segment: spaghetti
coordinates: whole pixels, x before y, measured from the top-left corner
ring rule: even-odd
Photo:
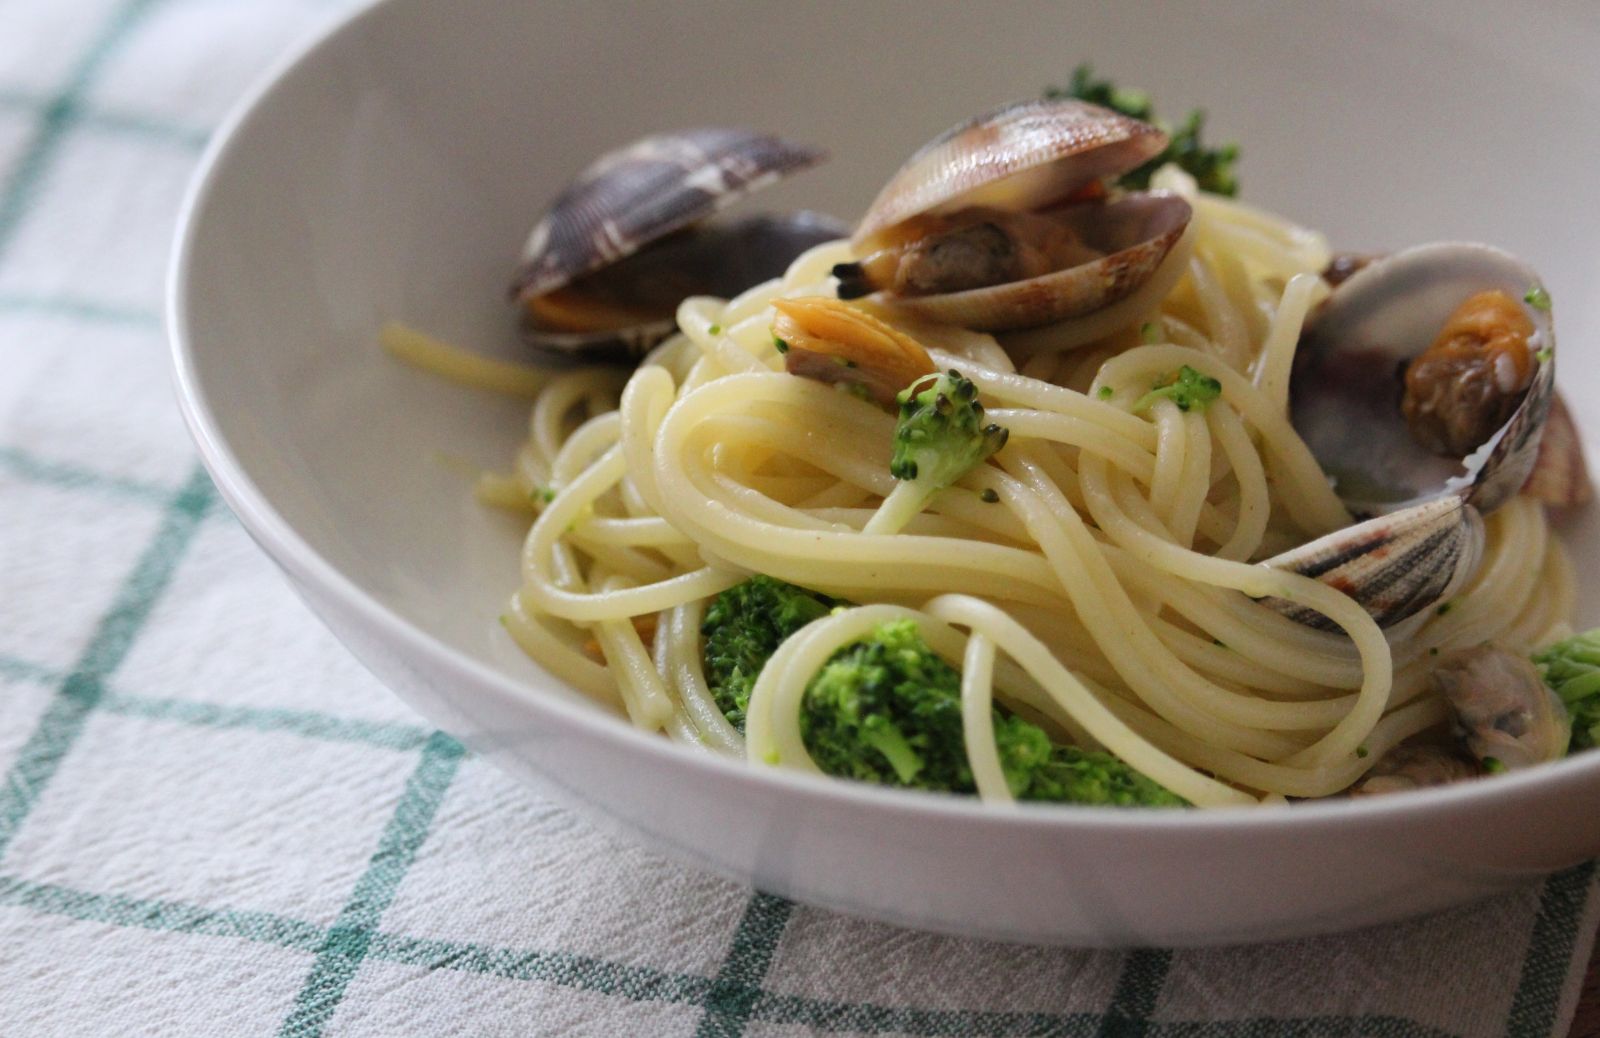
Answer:
[[[1445,720],[1446,706],[1427,682],[1432,657],[1491,640],[1519,654],[1565,632],[1574,597],[1571,568],[1538,503],[1520,497],[1488,517],[1486,556],[1467,588],[1447,604],[1384,631],[1349,597],[1311,578],[1257,563],[1353,521],[1288,418],[1288,379],[1303,321],[1329,289],[1319,275],[1330,259],[1322,236],[1230,199],[1201,193],[1183,171],[1166,166],[1153,184],[1183,195],[1195,209],[1192,223],[1146,284],[1124,300],[1084,317],[1003,338],[917,321],[864,299],[857,303],[921,341],[940,368],[955,368],[977,385],[990,417],[1011,432],[1006,449],[945,490],[896,534],[862,532],[896,484],[886,464],[895,420],[869,401],[785,372],[771,332],[774,298],[834,294],[830,268],[851,257],[843,241],[811,248],[780,277],[726,301],[690,297],[677,310],[678,331],[627,374],[608,367],[551,375],[536,390],[528,435],[509,474],[480,481],[483,501],[535,511],[505,628],[544,668],[640,726],[709,752],[745,756],[754,764],[814,770],[798,722],[807,682],[835,653],[888,619],[913,619],[931,648],[959,669],[968,758],[982,799],[1010,801],[988,723],[994,702],[1081,746],[1103,748],[1195,805],[1210,807],[1330,795],[1348,787],[1392,746]],[[859,604],[817,620],[783,643],[753,686],[745,734],[722,717],[701,670],[700,620],[712,596],[759,572]],[[1201,412],[1160,398],[1134,413],[1151,384],[1185,366],[1219,381],[1222,395]],[[1340,631],[1309,629],[1261,602],[1270,595],[1326,615]],[[496,384],[492,369],[456,370],[480,384]],[[508,389],[527,392],[526,376],[505,374]],[[412,360],[434,364],[413,342]]]

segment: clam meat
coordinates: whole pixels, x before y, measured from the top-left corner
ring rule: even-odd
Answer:
[[[923,346],[904,332],[848,303],[823,296],[773,300],[776,315],[771,329],[785,357],[785,368],[790,374],[844,387],[889,408],[895,407],[897,393],[922,377],[938,370]]]
[[[1440,786],[1479,777],[1484,770],[1473,758],[1455,747],[1423,743],[1398,746],[1386,753],[1350,791],[1351,797],[1363,797]]]
[[[1532,661],[1488,644],[1456,653],[1441,662],[1431,675],[1433,685],[1451,707],[1455,731],[1476,760],[1491,770],[1516,769],[1563,757],[1569,745],[1571,727],[1569,715],[1559,696],[1544,683]]]
[[[1444,494],[1459,495],[1486,515],[1517,493],[1532,471],[1553,394],[1555,345],[1547,295],[1534,271],[1505,252],[1482,244],[1448,243],[1415,247],[1367,263],[1341,283],[1302,333],[1291,388],[1292,421],[1353,513],[1369,516],[1395,511]]]
[[[1149,278],[1184,232],[1192,214],[1187,201],[1168,192],[1113,193],[1106,182],[1160,154],[1168,138],[1156,127],[1079,100],[1016,102],[956,126],[924,146],[893,176],[867,211],[851,240],[856,261],[835,267],[841,299],[876,293],[879,300],[923,318],[985,332],[1048,324],[1097,310],[1131,293]]]
[[[587,360],[633,361],[673,330],[676,306],[689,295],[728,295],[780,274],[793,259],[811,246],[842,237],[848,229],[833,218],[813,213],[755,216],[725,223],[705,223],[713,214],[777,179],[822,161],[824,152],[770,135],[739,129],[706,127],[647,137],[598,158],[557,197],[532,230],[510,291],[522,311],[522,337],[536,351],[547,356],[578,356]]]

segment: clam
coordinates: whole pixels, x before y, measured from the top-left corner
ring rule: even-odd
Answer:
[[[1487,514],[1514,496],[1532,472],[1553,394],[1555,344],[1548,306],[1529,302],[1547,300],[1537,274],[1514,256],[1482,244],[1446,243],[1414,247],[1367,264],[1340,284],[1301,336],[1291,390],[1292,421],[1352,512],[1364,516],[1393,512],[1445,494],[1457,495]],[[1436,341],[1466,303],[1493,292],[1515,311],[1504,316],[1525,322],[1525,366],[1513,362],[1507,353],[1496,353],[1476,373],[1437,365],[1436,400],[1408,390],[1424,369],[1412,362],[1433,353]]]
[[[1448,656],[1431,674],[1433,685],[1451,707],[1455,732],[1475,759],[1491,770],[1521,768],[1560,758],[1567,752],[1572,726],[1564,702],[1543,680],[1530,659],[1489,645],[1483,645]]]
[[[1265,564],[1315,578],[1354,598],[1382,627],[1388,627],[1458,593],[1476,571],[1484,549],[1484,525],[1478,510],[1452,494],[1387,515],[1382,515],[1335,532],[1268,560]],[[1268,598],[1261,600],[1295,621],[1317,629],[1336,630],[1336,626],[1320,613],[1284,599]]]
[[[1482,517],[1514,496],[1533,472],[1554,392],[1554,341],[1547,296],[1533,270],[1503,251],[1481,244],[1442,243],[1346,263],[1335,290],[1301,335],[1291,389],[1292,421],[1354,515],[1370,519],[1268,560],[1266,564],[1314,576],[1350,594],[1386,627],[1454,594],[1473,573],[1482,554]],[[1290,603],[1272,602],[1277,609],[1312,626],[1327,627],[1325,618]],[[1563,488],[1577,478],[1563,473]]]
[[[849,230],[833,218],[813,213],[756,216],[720,224],[704,224],[705,219],[762,186],[823,160],[823,151],[744,129],[706,127],[647,137],[595,159],[552,203],[531,232],[510,292],[523,311],[522,334],[540,354],[597,360],[632,361],[673,331],[675,306],[685,297],[698,294],[729,296],[753,284],[781,274],[790,261],[811,246],[841,237]]]
[[[1476,778],[1483,772],[1476,760],[1455,747],[1430,744],[1399,745],[1389,751],[1350,792],[1351,797],[1362,797],[1434,787]]]
[[[986,331],[1039,326],[1091,312],[1117,301],[1145,283],[1179,239],[1193,214],[1185,199],[1164,191],[1111,195],[1105,182],[1142,164],[1165,148],[1166,135],[1151,125],[1079,100],[1016,102],[951,128],[916,152],[879,193],[851,238],[857,261],[835,267],[841,299],[876,293],[878,299],[925,319]]]
[[[922,345],[902,331],[848,303],[825,297],[799,297],[772,301],[776,315],[771,329],[785,356],[785,369],[791,374],[849,388],[887,408],[895,407],[898,393],[921,378],[938,370]]]

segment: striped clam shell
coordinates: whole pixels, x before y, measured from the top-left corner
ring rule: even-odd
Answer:
[[[1168,137],[1154,126],[1085,102],[1066,99],[1021,101],[1009,104],[954,126],[919,149],[884,186],[858,226],[851,243],[859,255],[881,246],[886,233],[918,215],[979,205],[1010,209],[1037,209],[1059,200],[1091,182],[1130,171],[1161,152]]]
[[[1455,495],[1448,495],[1341,529],[1265,561],[1264,565],[1312,577],[1354,598],[1382,627],[1389,627],[1459,593],[1478,567],[1484,550],[1484,525],[1478,509]],[[1285,599],[1270,597],[1260,600],[1292,620],[1321,630],[1339,630],[1324,615]]]
[[[825,152],[768,134],[738,128],[704,127],[647,137],[606,154],[591,164],[557,197],[530,233],[511,291],[516,299],[543,295],[632,254],[648,244],[706,218],[754,190],[825,159]]]
[[[1292,421],[1355,515],[1375,515],[1395,511],[1443,494],[1459,494],[1487,515],[1515,495],[1533,471],[1554,394],[1554,335],[1550,312],[1528,304],[1524,298],[1541,284],[1536,272],[1515,257],[1491,246],[1474,243],[1437,243],[1410,248],[1370,262],[1343,281],[1309,323],[1299,342],[1291,391]],[[1524,399],[1508,421],[1474,452],[1461,459],[1436,456],[1414,440],[1399,409],[1403,365],[1427,349],[1453,311],[1472,294],[1497,288],[1519,301],[1536,329],[1531,345],[1543,355]]]

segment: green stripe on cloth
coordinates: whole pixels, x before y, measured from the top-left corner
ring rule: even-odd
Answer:
[[[530,980],[632,1000],[677,1003],[701,1003],[710,993],[712,981],[707,977],[674,973],[563,952],[498,948],[440,940],[413,938],[381,933],[374,935],[367,952],[368,959],[396,964],[498,976],[513,980]]]
[[[263,912],[207,908],[176,902],[87,893],[52,884],[32,882],[10,877],[0,877],[0,905],[20,906],[43,913],[121,927],[233,938],[310,952],[315,951],[325,934],[315,925]]]
[[[192,152],[199,152],[204,148],[211,135],[209,130],[182,125],[135,114],[109,111],[85,111],[80,114],[79,123],[86,130],[129,136],[144,142],[157,143]]]
[[[0,656],[0,678],[43,685],[57,685],[65,676],[56,671],[20,658],[8,656]]]
[[[152,541],[138,560],[71,671],[64,679],[32,735],[19,752],[0,790],[0,859],[82,729],[88,715],[104,694],[105,681],[122,661],[172,577],[199,524],[215,502],[215,492],[203,469],[197,469],[183,489],[173,498]]]
[[[284,732],[318,740],[362,744],[395,751],[415,751],[425,747],[430,737],[430,731],[416,726],[345,718],[316,712],[273,708],[254,708],[172,699],[117,695],[108,695],[101,701],[100,710],[125,716],[173,722],[202,727],[240,729],[268,732]]]
[[[1507,1021],[1507,1035],[1511,1038],[1534,1038],[1551,1034],[1563,986],[1569,968],[1590,885],[1595,875],[1596,862],[1589,862],[1555,875],[1546,880],[1530,940],[1529,949]]]
[[[79,106],[76,123],[84,129],[131,135],[152,143],[167,144],[193,151],[201,150],[209,138],[210,131],[172,122],[131,113],[101,110],[85,109]],[[43,115],[52,102],[49,98],[17,91],[0,91],[0,110],[28,114]]]
[[[705,1014],[696,1032],[697,1038],[737,1038],[742,1034],[757,1000],[777,946],[792,913],[793,904],[787,900],[757,891],[751,898],[735,931],[727,953],[705,1001]]]
[[[1140,1038],[1148,1033],[1149,1017],[1154,1010],[1170,968],[1172,951],[1163,949],[1137,949],[1128,953],[1099,1032],[1103,1038]]]
[[[68,77],[65,89],[40,110],[36,130],[0,192],[0,255],[4,252],[61,142],[76,119],[83,96],[110,55],[153,5],[151,0],[129,0],[110,19]]]
[[[157,330],[163,325],[158,311],[67,296],[43,296],[12,294],[0,294],[0,314],[31,314]]]
[[[29,482],[70,490],[86,489],[148,502],[165,502],[171,499],[173,489],[146,482],[105,474],[79,466],[46,458],[14,448],[0,447],[0,471]]]
[[[362,744],[402,752],[422,749],[431,734],[428,729],[399,723],[370,721],[312,711],[250,707],[123,694],[104,688],[97,709],[103,712],[203,727],[289,733],[325,741]],[[64,675],[23,659],[0,655],[0,678],[54,686],[64,679]]]
[[[432,825],[432,821],[465,753],[461,745],[441,732],[431,736],[368,865],[323,943],[294,1007],[278,1031],[281,1038],[309,1038],[320,1035],[337,1008],[369,948],[376,928]]]
[[[1087,1038],[1095,1034],[1103,1019],[1098,1013],[1054,1014],[972,1010],[935,1010],[830,1001],[800,996],[763,994],[750,1017],[761,1022],[802,1027],[815,1032],[848,1031],[871,1034],[899,1034],[930,1038]]]

